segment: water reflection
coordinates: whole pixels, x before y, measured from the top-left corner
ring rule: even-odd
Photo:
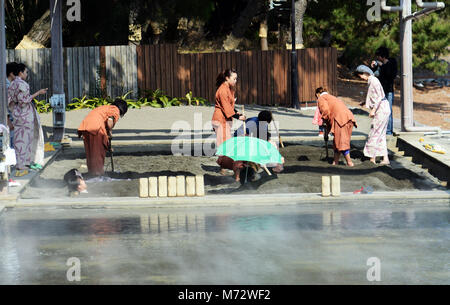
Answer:
[[[291,208],[201,210],[135,210],[131,211],[79,210],[30,211],[12,210],[0,215],[0,284],[68,283],[66,278],[67,258],[78,257],[82,263],[82,283],[97,284],[271,284],[367,283],[365,276],[367,271],[366,260],[370,257],[379,257],[383,265],[383,283],[450,283],[450,212],[448,208],[363,209],[341,208],[318,208],[313,211]]]
[[[337,229],[348,230],[397,229],[434,228],[449,226],[450,221],[450,211],[397,211],[381,210],[366,212],[326,211],[319,213],[302,214],[304,213],[271,215],[263,214],[244,215],[234,214],[176,214],[154,213],[123,217],[74,218],[64,219],[18,219],[14,226],[8,228],[16,234],[30,236],[95,235],[136,234],[140,233],[189,232],[262,231],[279,230],[283,231],[298,230],[322,230],[332,227]]]

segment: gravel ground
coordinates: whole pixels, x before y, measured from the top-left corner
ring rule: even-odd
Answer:
[[[127,153],[120,153],[114,156],[115,173],[111,172],[110,158],[106,158],[105,163],[107,175],[101,179],[87,179],[88,193],[79,195],[85,197],[134,197],[138,196],[138,179],[142,177],[160,176],[193,175],[204,175],[206,194],[243,194],[294,193],[321,193],[321,177],[325,175],[341,175],[341,192],[351,192],[365,186],[370,186],[376,191],[423,190],[444,189],[437,180],[424,170],[410,162],[406,157],[394,156],[391,166],[375,166],[362,156],[362,143],[355,143],[351,151],[351,156],[355,164],[353,168],[346,167],[341,158],[341,165],[335,166],[330,165],[331,159],[325,160],[325,148],[321,143],[316,146],[306,145],[294,145],[279,149],[281,153],[286,159],[285,169],[281,174],[269,176],[264,172],[260,173],[260,179],[243,184],[235,182],[232,176],[221,176],[216,161],[217,157],[174,156],[169,152],[163,153],[159,151],[146,151]],[[72,168],[78,168],[83,173],[87,172],[83,153],[74,153],[69,150],[62,154],[51,164],[44,169],[41,174],[22,194],[22,198],[51,198],[67,196],[67,190],[62,181],[63,174]],[[330,156],[332,151],[330,146]]]

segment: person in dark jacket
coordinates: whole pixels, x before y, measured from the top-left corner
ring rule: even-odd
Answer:
[[[397,75],[398,70],[397,67],[397,61],[393,58],[389,57],[389,50],[385,47],[381,47],[377,49],[375,54],[377,59],[376,61],[372,61],[371,66],[372,70],[374,71],[374,75],[378,78],[383,88],[386,97],[389,102],[390,106],[391,112],[388,123],[386,134],[391,136],[393,133],[393,116],[392,107],[394,99],[394,81]]]
[[[272,122],[273,118],[271,111],[264,110],[259,113],[257,117],[253,117],[246,119],[246,130],[245,135],[258,138],[269,142],[271,135],[268,129],[268,125]],[[235,137],[244,135],[243,126],[242,124],[241,127],[236,130],[234,134]]]

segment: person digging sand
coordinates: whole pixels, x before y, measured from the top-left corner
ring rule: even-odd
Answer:
[[[353,167],[354,165],[350,157],[350,143],[353,126],[357,127],[356,121],[352,113],[343,102],[336,97],[328,93],[325,88],[320,87],[316,89],[315,94],[318,101],[318,107],[322,116],[322,119],[327,123],[326,125],[328,130],[325,132],[332,132],[334,136],[333,140],[334,158],[333,165],[338,165],[341,152],[343,154],[348,166]]]
[[[83,138],[89,176],[100,176],[104,175],[104,162],[106,154],[106,151],[110,149],[109,141],[112,136],[112,130],[119,119],[124,116],[127,111],[127,103],[122,99],[118,98],[110,105],[104,105],[96,108],[89,113],[81,123],[78,129],[78,135]]]

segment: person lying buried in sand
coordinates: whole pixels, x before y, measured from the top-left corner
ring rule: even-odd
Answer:
[[[81,193],[87,192],[87,186],[83,177],[81,173],[76,169],[72,169],[66,173],[63,178],[65,183],[67,184],[69,192],[69,196],[76,196],[80,194]]]

